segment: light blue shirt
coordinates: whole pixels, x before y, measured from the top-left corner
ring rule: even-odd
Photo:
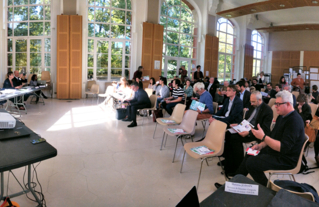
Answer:
[[[232,101],[229,97],[229,101],[228,110],[225,115],[225,117],[228,117],[230,113],[233,103],[233,102],[235,98],[235,96]]]
[[[242,91],[244,92],[240,92],[240,99],[243,101],[244,94],[246,90]]]

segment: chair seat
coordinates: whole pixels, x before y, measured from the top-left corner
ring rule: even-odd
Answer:
[[[289,173],[293,174],[297,174],[298,172],[300,170],[297,170],[297,172],[292,172],[295,171],[295,167],[294,169],[284,170],[268,170],[263,172],[266,173],[277,173],[275,174],[282,173],[289,174]]]
[[[214,157],[222,155],[220,154],[222,153],[216,152],[217,149],[213,147],[214,148],[210,148],[210,149],[216,151],[212,154],[202,155],[200,155],[192,151],[191,149],[195,147],[203,146],[206,145],[202,142],[192,142],[188,143],[185,143],[184,146],[185,151],[192,157],[196,159],[204,158],[209,157]]]
[[[158,110],[155,108],[145,108],[143,109],[138,109],[141,110]]]
[[[177,126],[175,125],[173,126],[166,126],[163,130],[165,133],[171,136],[182,135],[187,135],[191,133],[192,132],[188,132],[184,129],[178,125]],[[168,128],[173,129],[182,129],[186,132],[183,133],[180,133],[176,134],[169,131]]]
[[[178,124],[181,124],[179,123],[178,123],[174,120],[170,118],[157,118],[156,120],[158,124],[162,125],[163,126],[170,126]],[[174,123],[165,123],[161,121],[162,119],[167,120],[172,120],[176,122]]]

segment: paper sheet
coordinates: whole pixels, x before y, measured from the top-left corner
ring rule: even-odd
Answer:
[[[258,196],[259,191],[259,187],[258,185],[248,184],[237,183],[233,182],[229,182],[227,181],[225,185],[225,192],[235,193],[238,194],[253,195]]]
[[[311,73],[310,76],[310,80],[318,80],[318,76],[317,75],[319,74],[315,74]]]
[[[318,73],[318,68],[310,68],[310,73]]]

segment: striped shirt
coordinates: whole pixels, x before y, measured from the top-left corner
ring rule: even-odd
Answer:
[[[184,90],[180,87],[177,89],[173,88],[172,97],[175,99],[179,98],[177,97],[182,97],[182,100],[186,99],[185,98],[184,94]]]

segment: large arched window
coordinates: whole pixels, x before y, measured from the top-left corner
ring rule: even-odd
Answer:
[[[173,76],[178,75],[178,68],[185,65],[185,69],[188,70],[188,76],[191,76],[191,72],[194,67],[195,69],[197,54],[197,28],[194,22],[193,14],[191,9],[181,0],[162,0],[161,14],[160,19],[160,24],[164,26],[163,53],[163,67],[162,74],[169,79],[173,78]]]
[[[257,76],[262,70],[263,62],[263,57],[264,43],[264,39],[258,31],[254,30],[252,32],[251,43],[254,48],[253,63],[253,76]]]
[[[88,0],[88,51],[88,60],[87,64],[88,70],[88,79],[93,79],[109,81],[118,80],[123,76],[127,78],[130,78],[129,74],[131,65],[131,34],[132,28],[131,23],[132,17],[131,4],[131,0]]]
[[[217,36],[219,39],[219,53],[218,74],[218,80],[221,81],[225,81],[225,80],[229,81],[233,79],[234,79],[234,66],[236,46],[236,37],[235,28],[233,24],[228,20],[224,18],[220,18],[217,23]]]

